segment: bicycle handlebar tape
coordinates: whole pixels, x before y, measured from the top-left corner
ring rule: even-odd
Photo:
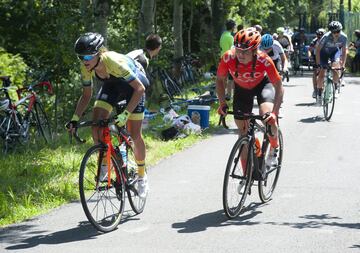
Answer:
[[[74,114],[71,119],[71,121],[79,121],[79,119],[80,119],[78,115]]]

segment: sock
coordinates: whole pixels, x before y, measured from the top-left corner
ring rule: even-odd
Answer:
[[[280,145],[278,143],[278,139],[276,136],[276,138],[269,136],[268,135],[269,139],[270,145],[272,148],[276,148]]]
[[[145,175],[145,160],[136,160],[136,161],[138,168],[138,173],[139,177],[144,177]]]
[[[317,93],[318,96],[321,96],[322,94],[322,89],[320,88],[318,88]]]

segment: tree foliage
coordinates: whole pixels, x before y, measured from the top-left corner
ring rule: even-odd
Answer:
[[[122,53],[126,53],[134,49],[143,47],[145,33],[152,31],[158,33],[163,39],[163,48],[160,55],[151,64],[170,67],[175,56],[190,52],[197,54],[207,66],[218,63],[219,51],[218,40],[224,28],[225,19],[232,18],[239,24],[246,26],[257,24],[262,25],[266,31],[273,32],[276,27],[287,25],[294,27],[299,26],[299,18],[303,17],[309,31],[313,32],[318,26],[323,26],[327,23],[329,10],[338,11],[339,7],[339,0],[241,0],[175,0],[171,1],[151,0],[125,0],[121,1],[107,0],[82,0],[78,1],[60,0],[0,0],[0,12],[3,16],[0,20],[0,46],[4,49],[0,52],[8,58],[23,59],[25,65],[13,65],[18,66],[15,70],[3,65],[10,64],[3,60],[1,72],[7,72],[13,75],[24,72],[23,66],[27,66],[41,76],[46,73],[56,87],[56,97],[52,117],[57,120],[60,126],[73,112],[75,103],[81,92],[81,86],[78,73],[79,63],[73,51],[74,41],[83,33],[89,31],[98,31],[107,37],[107,45],[110,49]],[[360,0],[352,0],[352,11],[360,11]],[[174,6],[177,11],[177,16],[182,15],[182,22],[178,23],[174,22]],[[346,10],[349,1],[344,1]],[[179,8],[181,2],[183,7]]]

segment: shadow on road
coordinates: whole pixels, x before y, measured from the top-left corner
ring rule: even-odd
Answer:
[[[316,102],[311,102],[313,103],[299,103],[294,105],[297,106],[307,106],[307,107],[311,106],[315,106],[316,104]]]
[[[301,222],[293,222],[295,223],[285,222],[281,223],[277,222],[267,222],[264,224],[275,225],[288,226],[299,229],[314,228],[314,229],[318,228],[322,228],[326,226],[331,226],[343,228],[356,229],[360,229],[360,223],[343,223],[333,221],[335,220],[342,220],[340,219],[342,218],[334,216],[336,217],[331,216],[328,214],[323,214],[319,215],[306,215],[298,217],[309,221]]]
[[[307,123],[314,123],[324,121],[326,120],[324,118],[319,116],[314,116],[316,117],[311,117],[298,120],[300,121],[298,122]]]
[[[7,243],[14,244],[5,248],[11,250],[16,250],[32,248],[44,244],[59,244],[79,241],[93,239],[97,237],[102,235],[104,233],[98,232],[88,221],[84,221],[79,223],[77,227],[52,233],[46,234],[47,231],[37,231],[34,229],[35,225],[24,225],[12,226],[1,231],[0,232],[0,242],[8,241]],[[127,222],[134,219],[134,215],[126,214],[124,212],[123,216],[122,221],[119,226],[121,226],[121,223]]]
[[[260,223],[258,222],[254,222],[248,221],[263,212],[256,210],[259,206],[264,206],[264,204],[258,203],[252,203],[246,207],[240,216],[230,221],[225,215],[223,210],[220,210],[213,212],[199,215],[186,221],[172,224],[172,228],[178,229],[178,233],[194,233],[204,231],[211,227],[223,227],[231,225],[255,225]]]

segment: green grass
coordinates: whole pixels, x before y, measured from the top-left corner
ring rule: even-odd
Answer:
[[[86,137],[88,143],[80,145],[69,143],[68,135],[65,131],[58,137],[56,141],[51,147],[31,145],[25,149],[21,150],[15,154],[1,155],[0,162],[0,226],[5,226],[12,223],[19,222],[37,215],[45,213],[54,208],[66,203],[79,199],[78,188],[78,172],[82,158],[86,151],[92,144],[89,130],[81,130],[79,135]],[[159,138],[161,128],[155,127],[163,123],[161,116],[151,122],[149,129],[143,131],[147,150],[147,166],[152,167],[162,159],[182,150],[207,137],[216,130],[217,118],[214,107],[211,112],[210,123],[210,128],[201,135],[191,135],[185,138],[164,142]]]

